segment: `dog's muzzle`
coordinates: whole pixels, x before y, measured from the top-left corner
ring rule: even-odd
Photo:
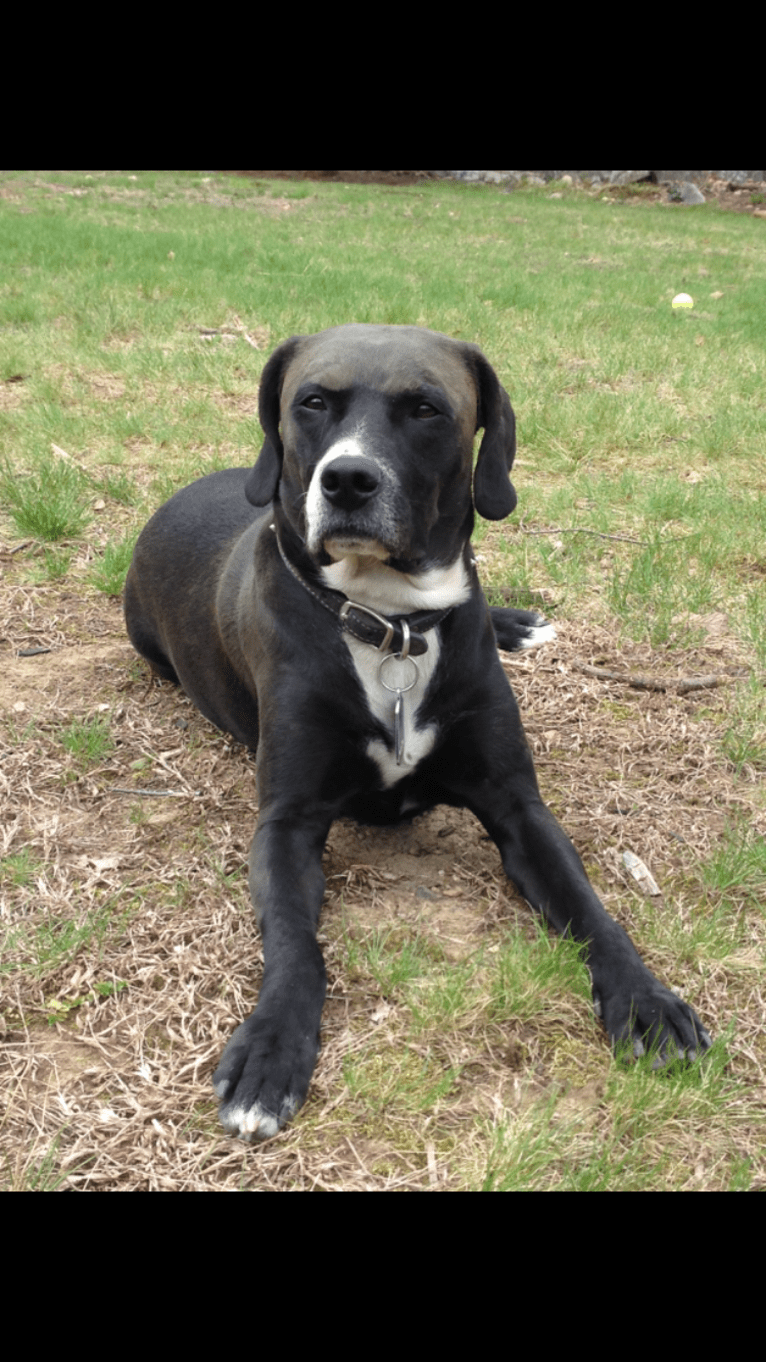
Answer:
[[[352,447],[341,452],[328,451],[313,473],[306,498],[307,545],[309,552],[317,553],[322,546],[336,560],[350,553],[365,553],[383,559],[398,551],[400,535],[397,531],[397,517],[394,512],[396,493],[391,473],[381,463],[365,454],[354,440]]]

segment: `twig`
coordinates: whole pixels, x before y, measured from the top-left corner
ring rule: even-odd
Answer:
[[[214,328],[198,327],[197,330],[201,337],[209,339],[216,335],[229,336],[241,335],[244,340],[254,349],[260,350],[260,345],[250,336],[242,325],[231,328]]]
[[[140,788],[130,789],[118,787],[110,787],[108,792],[129,795],[157,797],[173,797],[184,798],[200,794],[200,791],[190,791],[192,792],[153,789],[142,789]]]
[[[526,529],[522,524],[520,528],[522,533],[532,535],[550,535],[568,533],[582,533],[589,534],[606,539],[632,543],[642,546],[646,546],[648,542],[623,535],[608,534],[583,527],[564,527],[556,529],[536,530]]]
[[[718,675],[710,675],[698,677],[686,677],[662,679],[614,672],[610,670],[589,665],[578,659],[573,659],[572,665],[576,669],[588,675],[604,680],[616,681],[634,688],[662,691],[673,690],[680,694],[697,689],[713,687],[729,683],[731,678]]]

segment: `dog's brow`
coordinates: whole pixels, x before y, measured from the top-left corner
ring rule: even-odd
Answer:
[[[302,383],[294,394],[293,401],[300,401],[308,395],[312,393],[320,393],[334,398],[347,397],[353,390],[349,387],[334,387],[323,382],[319,381],[311,381]]]
[[[420,399],[438,400],[445,403],[449,402],[448,396],[442,388],[428,382],[423,382],[414,386],[405,389],[401,389],[392,395],[399,399],[415,400]]]

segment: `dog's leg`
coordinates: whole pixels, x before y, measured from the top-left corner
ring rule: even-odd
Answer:
[[[494,726],[492,743],[470,723],[461,736],[464,776],[448,782],[482,822],[500,850],[505,872],[532,908],[538,910],[557,931],[587,945],[586,960],[591,974],[595,1010],[603,1021],[615,1049],[639,1055],[648,1047],[656,1048],[656,1068],[678,1056],[693,1059],[712,1042],[694,1011],[665,987],[646,968],[626,933],[607,913],[590,884],[577,851],[539,795],[532,760],[512,701],[512,710],[506,710],[507,728],[504,736],[499,723]]]
[[[490,607],[490,613],[497,641],[498,647],[509,652],[527,648],[535,647],[556,637],[555,628],[540,613],[507,607]]]
[[[321,856],[331,821],[267,808],[261,813],[250,852],[250,892],[263,935],[264,973],[256,1010],[233,1033],[213,1077],[214,1090],[221,1101],[220,1117],[227,1130],[247,1140],[272,1137],[304,1102],[319,1047],[319,1029],[326,984],[324,964],[315,934],[324,890]]]
[[[557,931],[587,944],[587,962],[591,973],[595,1011],[602,1019],[616,1051],[627,1044],[635,1055],[643,1054],[646,1046],[656,1047],[655,1068],[677,1057],[695,1059],[697,1052],[707,1049],[712,1041],[692,1009],[662,985],[644,965],[626,933],[607,913],[590,885],[577,852],[549,810],[542,803],[526,804],[495,830],[506,873],[529,903],[540,911]]]

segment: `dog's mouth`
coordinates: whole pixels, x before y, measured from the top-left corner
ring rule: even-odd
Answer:
[[[358,557],[371,557],[385,562],[390,556],[390,550],[376,539],[349,535],[335,535],[324,540],[323,547],[328,556],[336,562],[351,556]]]

